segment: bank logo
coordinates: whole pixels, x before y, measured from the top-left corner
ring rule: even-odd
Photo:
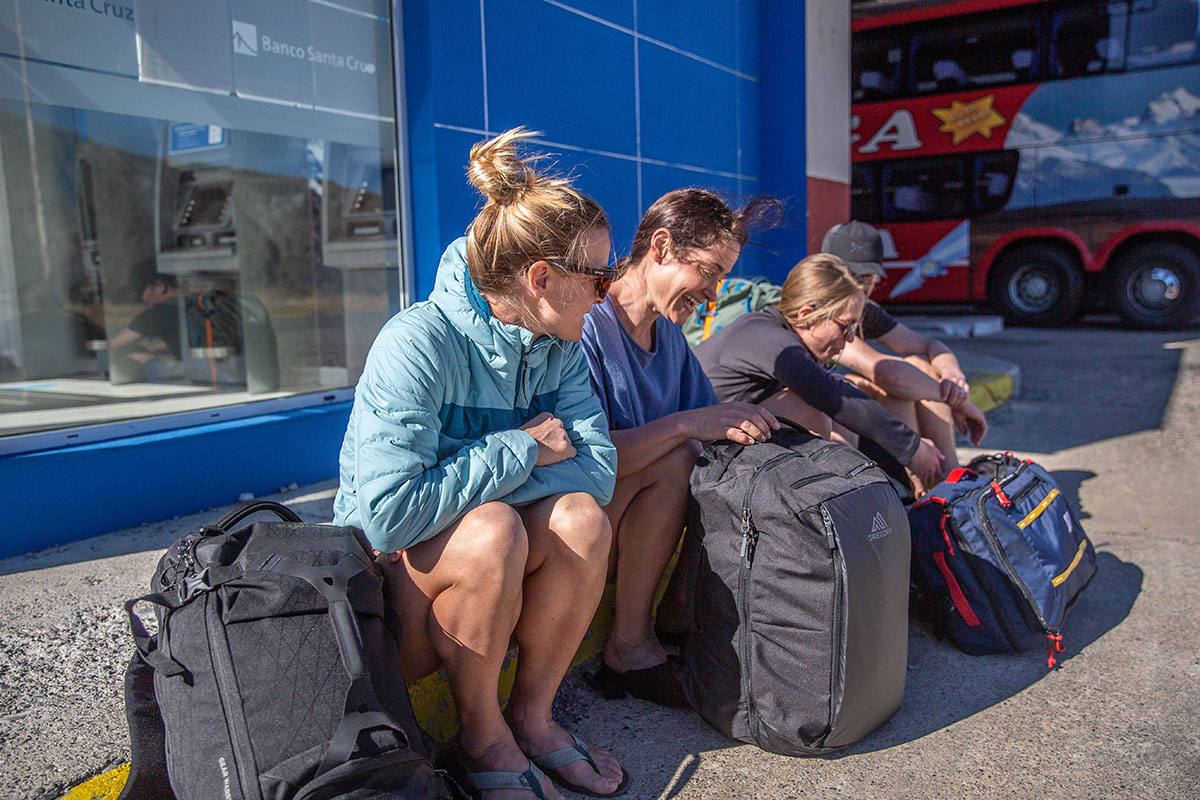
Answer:
[[[868,538],[872,541],[887,535],[890,531],[890,527],[880,512],[877,511],[874,516],[872,522],[871,533]]]
[[[258,38],[256,24],[232,20],[232,37],[234,53],[254,57],[258,57],[258,47],[257,42]]]

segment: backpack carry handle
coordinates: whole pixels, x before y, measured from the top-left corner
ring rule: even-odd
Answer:
[[[813,432],[796,422],[788,418],[776,415],[776,419],[781,423],[799,432],[811,435],[815,435]]]
[[[285,522],[302,522],[301,518],[289,508],[277,502],[265,500],[257,500],[245,503],[236,507],[223,516],[215,523],[211,527],[219,528],[223,531],[227,531],[233,526],[250,516],[259,512],[272,512]]]

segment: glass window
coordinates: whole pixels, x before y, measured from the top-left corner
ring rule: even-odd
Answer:
[[[869,32],[854,36],[852,44],[852,74],[854,78],[852,102],[870,102],[894,97],[897,93],[902,47],[899,38],[894,34],[883,32]]]
[[[1070,78],[1119,70],[1124,67],[1124,46],[1128,16],[1128,2],[1102,2],[1067,8],[1054,13],[1051,23],[1050,71],[1053,78]]]
[[[887,164],[881,169],[882,185],[882,217],[889,222],[946,219],[965,216],[966,206],[964,191],[963,165],[960,159],[952,156],[944,158],[898,161]]]
[[[855,165],[853,169],[851,188],[851,207],[850,211],[851,219],[874,223],[876,216],[876,208],[877,182],[874,171],[868,165]]]
[[[1019,153],[1013,150],[981,154],[975,157],[973,165],[973,181],[972,210],[976,213],[985,213],[1003,208],[1007,203],[1011,195],[1020,157]]]
[[[387,1],[362,0],[357,11],[344,4],[296,2],[295,14],[282,18],[255,4],[235,1],[234,19],[203,4],[140,4],[136,23],[61,4],[19,0],[28,62],[22,65],[13,4],[0,11],[0,58],[10,65],[0,76],[0,437],[339,389],[355,384],[374,334],[401,303],[395,178],[392,62]]]
[[[918,30],[912,37],[910,65],[913,89],[918,93],[950,92],[1034,80],[1039,73],[1038,48],[1040,21],[1035,9],[1022,11],[958,17]]]
[[[1127,64],[1130,69],[1138,69],[1164,66],[1195,61],[1200,53],[1198,49],[1198,15],[1197,0],[1134,0],[1129,23],[1129,39]]]

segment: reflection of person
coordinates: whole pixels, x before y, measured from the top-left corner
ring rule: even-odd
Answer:
[[[967,435],[975,446],[981,442],[988,428],[984,415],[969,399],[970,386],[956,356],[941,342],[924,336],[900,323],[878,304],[868,299],[863,313],[862,336],[846,345],[838,359],[838,363],[851,371],[848,379],[921,435],[933,441],[944,456],[943,466],[947,471],[958,466],[955,450],[954,428]],[[883,250],[882,238],[872,226],[862,222],[854,221],[833,227],[824,238],[822,250],[837,256],[846,264],[868,297],[886,273],[882,266]],[[876,340],[891,350],[894,355],[883,354],[866,342]]]
[[[561,797],[537,767],[563,786],[611,796],[623,790],[628,778],[612,754],[580,744],[551,718],[551,702],[602,597],[612,530],[601,507],[612,495],[616,458],[579,344],[586,311],[602,298],[616,272],[607,266],[610,243],[604,211],[591,199],[518,158],[516,144],[532,134],[516,129],[472,148],[468,176],[487,201],[466,233],[445,250],[430,300],[405,309],[384,326],[367,355],[340,456],[340,485],[334,506],[336,523],[360,527],[378,550],[405,634],[402,670],[412,680],[444,666],[461,723],[459,742],[467,781],[489,797],[501,789],[521,789],[555,799]],[[511,695],[503,716],[497,704],[498,675],[513,637],[521,651]]]
[[[145,380],[152,382],[166,381],[177,369],[182,357],[182,333],[184,310],[183,299],[174,276],[154,272],[143,282],[141,297],[145,309],[133,318],[129,325],[114,335],[109,344],[112,358],[125,360],[138,364]]]
[[[651,621],[654,594],[683,530],[689,477],[703,441],[727,438],[749,445],[765,439],[778,424],[768,412],[750,403],[719,403],[679,328],[700,303],[715,299],[717,283],[729,274],[746,240],[749,228],[773,202],[758,200],[736,214],[717,196],[696,188],[670,192],[651,205],[637,230],[625,274],[614,284],[607,300],[588,314],[583,340],[594,387],[606,411],[618,457],[616,490],[606,509],[615,534],[616,604],[614,626],[594,682],[610,698],[629,694],[659,702],[681,705],[686,701]]]
[[[940,454],[935,446],[852,385],[829,373],[825,366],[836,359],[848,341],[855,341],[866,297],[846,268],[836,258],[820,254],[803,259],[790,271],[784,283],[779,305],[739,317],[694,350],[720,399],[759,402],[775,414],[797,422],[823,438],[833,438],[833,423],[871,440],[900,465],[906,466],[926,488],[941,478]]]

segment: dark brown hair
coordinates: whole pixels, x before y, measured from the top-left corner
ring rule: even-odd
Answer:
[[[467,173],[470,182],[487,200],[467,231],[467,261],[472,281],[481,292],[504,293],[528,265],[539,260],[545,260],[561,271],[566,271],[565,265],[582,261],[586,234],[593,229],[607,230],[606,213],[593,199],[575,189],[569,179],[534,170],[533,166],[542,156],[536,154],[518,155],[516,146],[519,141],[540,134],[516,128],[472,146]]]
[[[671,191],[655,201],[645,213],[635,235],[631,255],[622,262],[622,266],[638,263],[649,250],[653,233],[661,227],[670,232],[675,248],[683,253],[697,249],[705,249],[719,242],[741,246],[747,243],[751,230],[775,227],[782,216],[783,204],[778,199],[762,195],[754,197],[736,211],[722,198],[707,190],[690,187]]]

